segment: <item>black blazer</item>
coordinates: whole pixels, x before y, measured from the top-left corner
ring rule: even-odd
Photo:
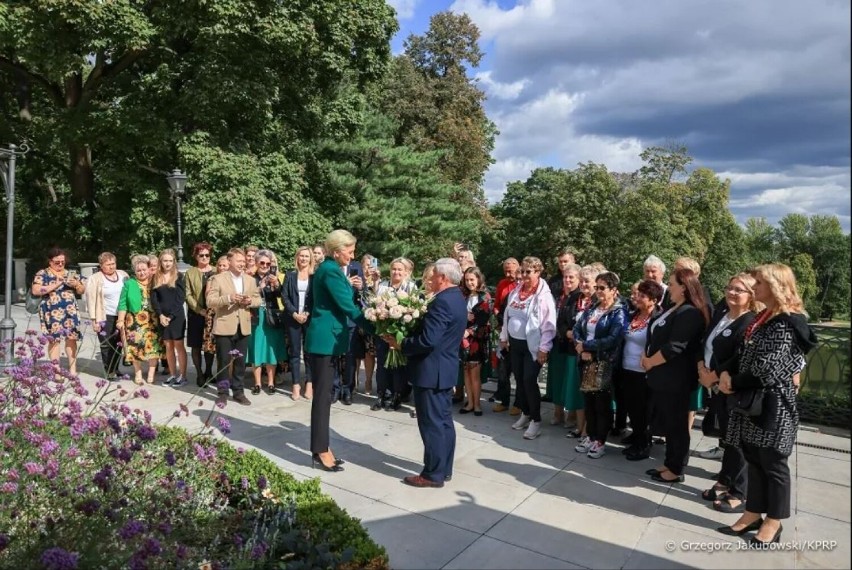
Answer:
[[[554,346],[557,351],[564,354],[572,355],[576,355],[575,343],[567,339],[567,332],[572,331],[576,323],[577,317],[583,313],[577,310],[576,305],[577,300],[581,294],[578,288],[570,293],[564,303],[557,311],[556,326],[556,337],[554,341]],[[558,305],[561,294],[555,298],[556,305]]]
[[[297,326],[302,326],[294,320],[293,313],[298,313],[299,296],[298,293],[298,272],[294,270],[286,273],[281,295],[285,308],[285,321],[288,325]],[[312,304],[312,289],[313,275],[309,275],[305,303],[305,311],[311,312],[310,308]],[[305,325],[310,321],[310,316]]]
[[[712,342],[713,352],[710,364],[704,364],[718,375],[727,370],[732,376],[738,370],[736,365],[738,354],[738,350],[746,329],[756,316],[753,312],[747,311],[742,314],[718,334]],[[712,319],[701,339],[700,350],[698,354],[699,361],[704,359],[704,349],[707,339],[723,316],[727,314],[727,303],[724,310],[718,310]]]
[[[650,321],[645,354],[649,357],[661,351],[666,362],[647,371],[648,385],[650,389],[667,392],[690,392],[698,385],[697,356],[701,349],[701,339],[706,327],[702,313],[694,306],[684,303],[669,315],[661,314]]]

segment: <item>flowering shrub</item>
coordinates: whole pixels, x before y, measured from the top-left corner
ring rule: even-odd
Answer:
[[[29,330],[17,349],[18,364],[0,376],[0,567],[61,569],[86,568],[251,568],[315,566],[336,567],[352,558],[354,549],[309,540],[321,536],[321,531],[297,522],[300,504],[315,504],[322,496],[316,485],[301,484],[267,460],[261,468],[246,469],[246,458],[256,461],[257,452],[239,453],[226,442],[216,442],[208,430],[193,435],[174,427],[152,425],[150,414],[132,406],[135,399],[149,397],[145,388],[126,390],[122,385],[99,380],[95,394],[90,394],[78,378],[43,358],[46,339]],[[373,544],[373,549],[361,549],[382,567],[388,560],[383,550]],[[222,433],[230,430],[226,419],[219,417],[217,423]],[[365,537],[364,529],[341,511],[340,520],[356,524]],[[190,414],[187,406],[182,404],[175,414]]]
[[[380,295],[375,295],[368,299],[365,318],[376,324],[376,334],[394,336],[398,342],[402,342],[403,338],[410,335],[420,324],[427,311],[429,300],[424,292],[416,289],[410,293],[389,289]],[[395,368],[406,364],[407,358],[398,350],[389,350],[384,367],[389,368]]]

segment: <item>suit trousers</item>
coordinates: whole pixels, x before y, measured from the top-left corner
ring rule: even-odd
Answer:
[[[787,455],[783,455],[774,448],[754,446],[743,442],[742,449],[744,457],[748,464],[748,487],[746,505],[747,511],[761,514],[765,513],[769,518],[780,519],[790,518],[791,506],[791,481]]]
[[[666,438],[666,449],[664,466],[676,475],[682,475],[688,460],[690,438],[688,417],[690,392],[686,391],[670,392],[651,389],[650,393],[654,427],[661,431]]]
[[[304,345],[304,341],[307,328],[307,324],[302,324],[291,322],[287,324],[287,334],[289,345],[289,365],[292,377],[293,385],[302,385],[301,370],[301,361]],[[306,355],[305,361],[306,375],[305,383],[311,382],[311,370],[309,360]]]
[[[244,391],[243,380],[246,368],[246,358],[249,336],[243,333],[239,326],[235,335],[214,335],[216,348],[218,371],[216,376],[217,382],[229,378],[231,391],[234,396],[242,395]],[[228,367],[233,362],[233,373],[228,376]],[[219,394],[227,395],[227,390],[219,389]]]
[[[587,433],[591,440],[604,443],[611,428],[613,418],[611,406],[612,398],[612,394],[610,390],[599,390],[601,391],[583,392],[585,407]]]
[[[452,476],[456,441],[456,435],[452,415],[452,388],[446,389],[432,389],[413,386],[414,400],[418,426],[424,446],[424,466],[420,476],[435,482],[443,482],[447,477]]]
[[[516,380],[517,403],[524,415],[529,416],[532,421],[541,422],[541,394],[538,382],[538,376],[542,366],[532,357],[526,340],[521,340],[510,337],[510,355],[512,370]]]
[[[747,496],[748,468],[743,452],[740,448],[725,443],[721,438],[719,446],[724,449],[721,468],[717,481],[721,484],[728,487],[728,493],[738,499],[743,500]],[[726,434],[730,415],[727,403],[728,396],[718,392],[710,399],[710,406],[717,414],[721,433]]]
[[[349,342],[349,349],[346,354],[341,356],[339,364],[334,375],[331,387],[332,393],[341,396],[345,393],[351,393],[355,385],[355,376],[357,372],[355,369],[355,362],[357,355],[353,350],[354,343],[359,342],[358,335],[358,329],[355,325],[348,328]]]
[[[116,328],[117,316],[113,315],[106,315],[104,326],[98,336],[100,343],[101,356],[105,371],[108,376],[116,373],[122,360],[122,353],[118,346],[120,339],[119,331]]]
[[[634,443],[638,447],[645,447],[650,444],[650,435],[648,429],[648,388],[646,374],[642,372],[628,370],[621,368],[616,371],[615,375],[619,380],[626,408],[630,421]],[[617,405],[622,404],[618,401]]]
[[[345,356],[337,356],[312,354],[308,356],[313,375],[314,395],[311,405],[311,453],[323,453],[329,450],[330,410],[332,399],[332,386],[335,375],[339,368],[340,362]]]
[[[494,399],[499,402],[505,407],[509,407],[511,396],[511,381],[510,383],[511,369],[510,352],[506,350],[501,353],[502,357],[498,359],[497,376],[497,387],[494,395]],[[514,405],[517,406],[517,392]]]

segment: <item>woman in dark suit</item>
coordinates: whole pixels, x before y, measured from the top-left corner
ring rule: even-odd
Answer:
[[[703,351],[698,364],[699,383],[713,393],[709,403],[710,409],[718,419],[720,433],[724,436],[728,423],[728,396],[718,391],[719,376],[723,371],[736,372],[737,350],[746,329],[754,319],[758,306],[753,293],[754,278],[745,272],[732,277],[725,289],[725,306],[718,309],[702,340]],[[744,512],[747,476],[745,459],[739,449],[720,440],[720,446],[723,451],[722,466],[715,485],[701,494],[703,499],[714,502],[714,509],[727,513]]]
[[[668,292],[673,305],[650,323],[645,353],[640,362],[647,374],[651,415],[650,423],[654,431],[666,436],[666,451],[664,465],[661,469],[651,469],[646,472],[655,480],[667,483],[684,481],[683,471],[687,461],[690,440],[689,427],[689,404],[690,392],[696,388],[698,377],[696,366],[700,349],[701,336],[709,321],[709,312],[702,288],[694,272],[688,269],[678,269],[670,276]]]
[[[313,381],[315,390],[311,413],[311,447],[313,464],[327,471],[342,471],[341,461],[335,458],[329,447],[329,421],[334,371],[341,357],[345,358],[349,348],[349,333],[347,317],[371,334],[375,331],[373,325],[365,319],[361,310],[353,301],[352,284],[342,270],[354,259],[356,238],[346,230],[338,229],[328,235],[325,246],[326,257],[314,274],[312,289],[313,303],[310,322],[306,333],[305,350],[312,362]],[[361,283],[354,283],[359,290]]]
[[[285,307],[285,318],[289,345],[290,367],[293,384],[291,398],[295,401],[300,399],[304,387],[304,396],[307,400],[311,400],[313,396],[313,387],[310,375],[310,367],[306,358],[306,372],[303,386],[300,363],[304,341],[310,315],[311,295],[311,288],[314,270],[314,265],[311,247],[303,246],[296,251],[295,260],[296,269],[287,273],[285,277],[283,299]]]
[[[719,387],[723,393],[729,394],[752,389],[760,390],[762,408],[759,415],[751,416],[735,409],[731,413],[725,442],[741,448],[748,465],[748,493],[746,509],[734,525],[717,528],[723,534],[740,536],[750,531],[757,531],[751,540],[751,546],[762,547],[780,540],[782,529],[781,520],[790,517],[791,501],[791,483],[788,459],[795,444],[799,417],[797,406],[798,375],[805,365],[805,355],[816,346],[816,337],[809,327],[792,269],[782,263],[758,266],[752,272],[755,278],[754,298],[766,306],[746,329],[739,356],[738,369],[735,373],[721,372]]]

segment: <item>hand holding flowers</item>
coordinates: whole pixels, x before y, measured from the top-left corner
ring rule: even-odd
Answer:
[[[406,336],[410,336],[417,327],[427,311],[428,301],[424,292],[419,290],[415,290],[411,292],[389,290],[379,295],[369,298],[365,312],[365,318],[376,325],[376,333],[386,341],[392,349],[388,354],[385,364],[386,368],[394,368],[405,365],[407,361],[405,357],[399,349],[399,345]]]

